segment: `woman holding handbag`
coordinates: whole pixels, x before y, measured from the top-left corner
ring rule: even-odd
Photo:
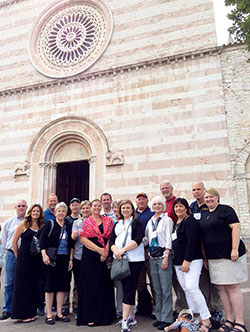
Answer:
[[[46,310],[47,314],[45,322],[50,325],[54,324],[55,322],[52,316],[52,306],[54,295],[56,292],[57,312],[55,317],[55,321],[68,322],[71,320],[67,317],[62,315],[62,308],[65,292],[68,292],[70,288],[70,271],[73,266],[73,252],[74,242],[71,237],[71,233],[72,227],[69,223],[65,223],[65,219],[67,212],[67,205],[63,202],[61,202],[56,205],[55,210],[56,221],[50,220],[46,223],[42,230],[39,241],[42,255],[45,281],[45,294]]]
[[[130,332],[130,326],[136,324],[136,320],[133,314],[133,311],[135,303],[135,294],[139,276],[145,260],[144,251],[142,240],[144,236],[144,228],[142,223],[136,219],[136,213],[133,204],[130,200],[125,200],[120,203],[119,212],[121,218],[114,226],[110,241],[110,245],[114,258],[115,259],[121,260],[125,255],[129,262],[130,275],[122,280],[123,294],[123,317],[121,325],[121,330],[124,332]]]

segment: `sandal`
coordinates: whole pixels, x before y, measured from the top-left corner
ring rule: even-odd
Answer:
[[[202,325],[198,328],[197,332],[210,332],[212,329],[212,324],[211,323],[208,325]],[[236,330],[235,332],[237,332]]]
[[[231,332],[248,332],[245,326],[245,325],[238,323],[234,323],[234,326],[232,330],[231,328]],[[242,330],[240,329],[235,326],[238,326],[242,328],[244,329]]]
[[[230,332],[234,327],[235,323],[233,320],[233,322],[228,320],[227,319],[223,325],[222,323],[222,326],[216,331],[219,332]],[[225,324],[228,323],[232,326],[231,327]]]
[[[57,321],[66,322],[70,322],[70,318],[66,316],[63,316],[63,314],[60,318],[57,314],[55,317],[56,322]]]
[[[55,322],[52,316],[48,317],[46,317],[45,322],[47,324],[51,325],[55,324]]]

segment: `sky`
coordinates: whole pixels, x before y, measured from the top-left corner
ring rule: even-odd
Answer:
[[[224,0],[213,0],[214,4],[215,18],[216,23],[217,37],[218,45],[227,44],[228,40],[229,34],[227,30],[231,25],[231,21],[227,19],[226,15],[229,11],[230,12],[232,7],[226,7],[224,4]]]

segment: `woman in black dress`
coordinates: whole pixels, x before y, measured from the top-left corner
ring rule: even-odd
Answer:
[[[37,309],[37,303],[38,287],[41,264],[41,256],[30,256],[30,245],[33,237],[44,224],[44,215],[42,207],[35,203],[29,210],[23,222],[19,224],[14,235],[12,244],[15,255],[17,258],[14,289],[12,301],[11,319],[17,319],[24,324],[35,320]],[[21,244],[18,250],[18,241],[21,237]]]
[[[110,278],[110,271],[107,267],[107,259],[109,251],[109,239],[111,235],[113,224],[112,219],[106,216],[102,216],[100,215],[102,207],[101,201],[96,199],[91,202],[91,208],[92,216],[88,218],[84,221],[80,235],[80,239],[83,245],[80,276],[78,287],[78,304],[77,325],[86,325],[91,326],[110,325],[115,317],[114,288],[113,282]]]
[[[50,325],[55,323],[54,319],[52,316],[52,306],[54,295],[56,292],[57,312],[55,317],[55,321],[68,322],[71,320],[66,316],[62,316],[62,308],[65,292],[69,292],[70,288],[70,271],[73,266],[73,262],[74,242],[71,237],[72,227],[69,223],[65,223],[65,219],[67,212],[67,205],[63,202],[61,202],[56,205],[55,210],[56,221],[48,220],[42,230],[40,237],[40,244],[43,262],[45,286],[45,292],[46,312],[47,316],[44,322]],[[48,254],[48,248],[56,250],[57,254],[56,263],[55,267]]]

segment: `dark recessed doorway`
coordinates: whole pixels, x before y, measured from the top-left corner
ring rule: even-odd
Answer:
[[[58,196],[59,201],[64,201],[68,206],[71,199],[75,197],[79,198],[80,200],[84,200],[89,199],[89,164],[87,160],[83,161],[60,163],[57,164],[56,187],[56,192]]]

